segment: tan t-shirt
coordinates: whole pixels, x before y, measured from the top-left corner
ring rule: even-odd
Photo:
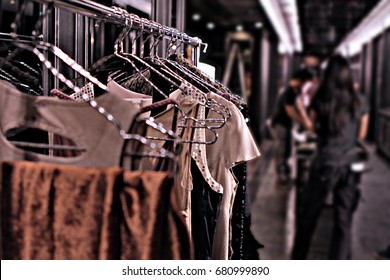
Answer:
[[[243,116],[239,110],[233,103],[214,93],[209,93],[211,98],[228,107],[232,116],[218,132],[219,137],[216,143],[211,145],[206,145],[208,166],[212,176],[224,188],[221,206],[214,235],[212,254],[213,259],[229,259],[230,229],[230,222],[237,183],[231,171],[232,167],[239,163],[249,161],[261,155]],[[210,111],[208,115],[210,119],[216,112]],[[206,132],[206,140],[214,136]]]

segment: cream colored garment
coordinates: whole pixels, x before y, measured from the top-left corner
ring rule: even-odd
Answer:
[[[220,183],[217,182],[211,174],[208,167],[206,145],[203,143],[207,142],[206,140],[206,131],[209,129],[203,128],[195,128],[194,131],[192,140],[193,142],[191,149],[191,157],[195,162],[205,180],[214,191],[219,193],[223,193],[223,189]],[[188,110],[187,108],[197,106],[196,111],[196,119],[201,120],[206,119],[206,108],[201,104],[205,104],[207,96],[196,92],[189,89],[186,95],[182,93],[177,96],[171,96],[179,102],[181,108]],[[197,126],[209,125],[209,123],[194,122],[193,124]],[[218,120],[222,117],[218,114],[215,116]],[[184,121],[180,124],[184,125]]]
[[[179,161],[179,167],[175,181],[177,184],[176,189],[179,202],[179,206],[185,219],[189,230],[191,229],[191,192],[193,188],[193,182],[190,168],[191,158],[194,160],[203,176],[215,192],[223,193],[223,188],[212,176],[208,168],[206,145],[202,144],[206,141],[206,129],[202,128],[191,128],[194,126],[199,126],[200,124],[193,121],[184,119],[179,113],[179,120],[177,134],[181,136],[183,141],[192,140],[192,144],[187,143],[183,144],[182,152]],[[176,90],[168,96],[177,101],[182,111],[188,116],[201,120],[205,119],[205,107],[198,104],[203,104],[207,101],[205,95],[193,93],[189,91],[186,95],[180,90]],[[167,128],[172,128],[173,112],[173,108],[171,105],[167,110],[155,116],[155,120],[163,124]],[[159,137],[163,136],[157,131],[149,128],[147,132],[147,136]],[[145,168],[153,166],[153,163],[148,159],[142,160],[142,166]],[[165,142],[159,142],[158,145],[162,146]],[[219,114],[217,117],[220,118]]]
[[[199,156],[199,148],[199,144],[183,143],[182,151],[179,160],[179,165],[176,177],[176,191],[179,207],[184,218],[188,229],[191,233],[191,192],[193,187],[192,182],[192,176],[190,168],[191,159],[196,153],[195,159],[199,164],[203,163],[207,164],[205,148],[204,149],[204,158]],[[200,110],[198,105],[201,100],[196,100],[191,96],[183,94],[181,90],[175,90],[169,97],[176,100],[184,114],[193,118],[204,119],[205,115],[204,111]],[[192,140],[196,140],[201,142],[205,142],[205,129],[197,129],[191,128],[197,124],[190,120],[185,120],[179,113],[179,121],[178,123],[177,134],[180,135],[183,141]],[[172,105],[168,109],[158,115],[154,116],[155,120],[161,123],[167,128],[172,126],[174,110]],[[157,131],[152,129],[148,129],[147,134],[148,136],[161,137],[161,134]],[[146,159],[147,160],[142,162],[143,166],[147,166],[148,162],[152,166],[154,165]],[[164,144],[163,140],[155,143],[161,146]]]
[[[0,159],[5,161],[20,160],[39,161],[51,163],[68,164],[83,166],[119,166],[123,146],[126,141],[122,138],[117,128],[100,113],[89,104],[65,100],[61,100],[51,97],[38,97],[22,93],[5,81],[0,81]],[[85,152],[75,157],[52,157],[42,154],[34,153],[20,148],[8,141],[6,135],[11,131],[24,128],[34,128],[65,136],[72,140],[79,147],[87,148]],[[97,104],[113,115],[125,130],[129,131],[132,122],[137,111],[133,106],[114,95],[105,94],[95,99]]]
[[[138,109],[151,105],[153,103],[152,98],[151,96],[146,95],[131,91],[123,87],[113,80],[110,79],[108,83],[107,84],[107,88],[109,89],[110,93],[115,95],[129,102],[135,107]],[[142,116],[147,117],[150,115],[150,111],[142,114]]]
[[[224,190],[219,214],[213,240],[212,255],[213,259],[229,259],[230,229],[230,222],[237,183],[231,171],[232,167],[239,163],[249,161],[261,155],[242,114],[236,106],[222,97],[213,93],[209,93],[211,98],[224,105],[230,110],[232,116],[218,132],[219,137],[216,143],[206,147],[207,153],[207,161],[211,174],[222,186]],[[216,117],[216,112],[210,111],[208,115],[209,118]],[[206,132],[206,140],[210,139],[214,136]]]
[[[223,193],[223,188],[211,175],[208,169],[205,144],[198,144],[205,142],[205,131],[207,130],[198,128],[193,130],[193,139],[188,138],[187,140],[193,140],[194,143],[191,149],[191,155],[205,179],[213,190],[219,193]],[[111,78],[108,82],[107,86],[111,93],[128,101],[138,109],[145,107],[152,104],[152,97],[150,96],[131,91],[123,87],[113,80]],[[171,93],[169,97],[178,101],[182,110],[184,110],[187,114],[190,110],[192,115],[194,111],[192,108],[198,104],[206,104],[206,95],[199,94],[184,85],[180,86],[187,89],[187,94],[185,94],[179,89]],[[154,118],[162,123],[166,128],[171,127],[172,118],[167,118],[167,110]],[[205,106],[198,106],[195,115],[191,116],[200,120],[205,119]],[[147,117],[149,117],[148,112],[141,115]],[[183,120],[179,125],[186,125]],[[178,134],[184,132],[179,128]],[[173,117],[173,113],[168,115]]]

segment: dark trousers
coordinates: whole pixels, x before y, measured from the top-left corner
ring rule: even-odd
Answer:
[[[290,167],[288,163],[288,160],[291,155],[292,148],[291,129],[283,125],[275,124],[273,128],[274,128],[276,146],[275,149],[275,169],[278,177],[286,176],[290,175]]]
[[[334,226],[332,236],[331,246],[329,254],[329,259],[350,259],[351,234],[352,215],[357,206],[359,198],[359,191],[357,187],[360,175],[352,172],[348,166],[334,167],[336,166],[326,166],[315,160],[314,161],[311,170],[308,183],[303,191],[302,196],[301,205],[298,205],[298,212],[295,240],[292,255],[292,259],[306,259],[308,254],[312,237],[317,222],[325,203],[326,198],[330,191],[333,191],[334,202]]]

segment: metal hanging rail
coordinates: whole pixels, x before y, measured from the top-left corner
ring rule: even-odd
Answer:
[[[37,37],[32,36],[20,35],[15,35],[16,37],[13,37],[13,34],[9,33],[6,33],[0,32],[0,40],[3,41],[13,41],[17,38],[19,42],[31,42],[35,40],[41,40],[44,38],[41,35]]]
[[[143,30],[150,34],[162,35],[167,39],[176,38],[183,42],[191,45],[195,47],[200,47],[201,45],[205,45],[205,52],[208,44],[203,43],[201,39],[197,37],[192,37],[171,27],[163,26],[160,24],[144,18],[141,18],[136,15],[128,13],[126,16],[118,12],[118,9],[113,8],[88,0],[31,0],[44,4],[52,3],[56,7],[99,20],[110,23],[125,26],[129,24],[129,18],[130,18],[132,28],[138,30]]]

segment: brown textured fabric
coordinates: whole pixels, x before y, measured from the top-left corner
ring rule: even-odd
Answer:
[[[125,171],[118,167],[102,168],[90,168],[21,161],[19,162],[0,162],[1,223],[0,254],[1,259],[189,259],[193,255],[187,230],[178,212],[173,189],[173,179],[170,173],[146,171]]]
[[[148,80],[152,79],[151,78],[151,74],[150,70],[144,70],[146,71],[142,71],[143,76],[138,73],[137,73],[126,79],[126,81],[122,82],[122,85],[127,89],[136,92],[151,96],[152,94],[153,88],[151,84]]]

